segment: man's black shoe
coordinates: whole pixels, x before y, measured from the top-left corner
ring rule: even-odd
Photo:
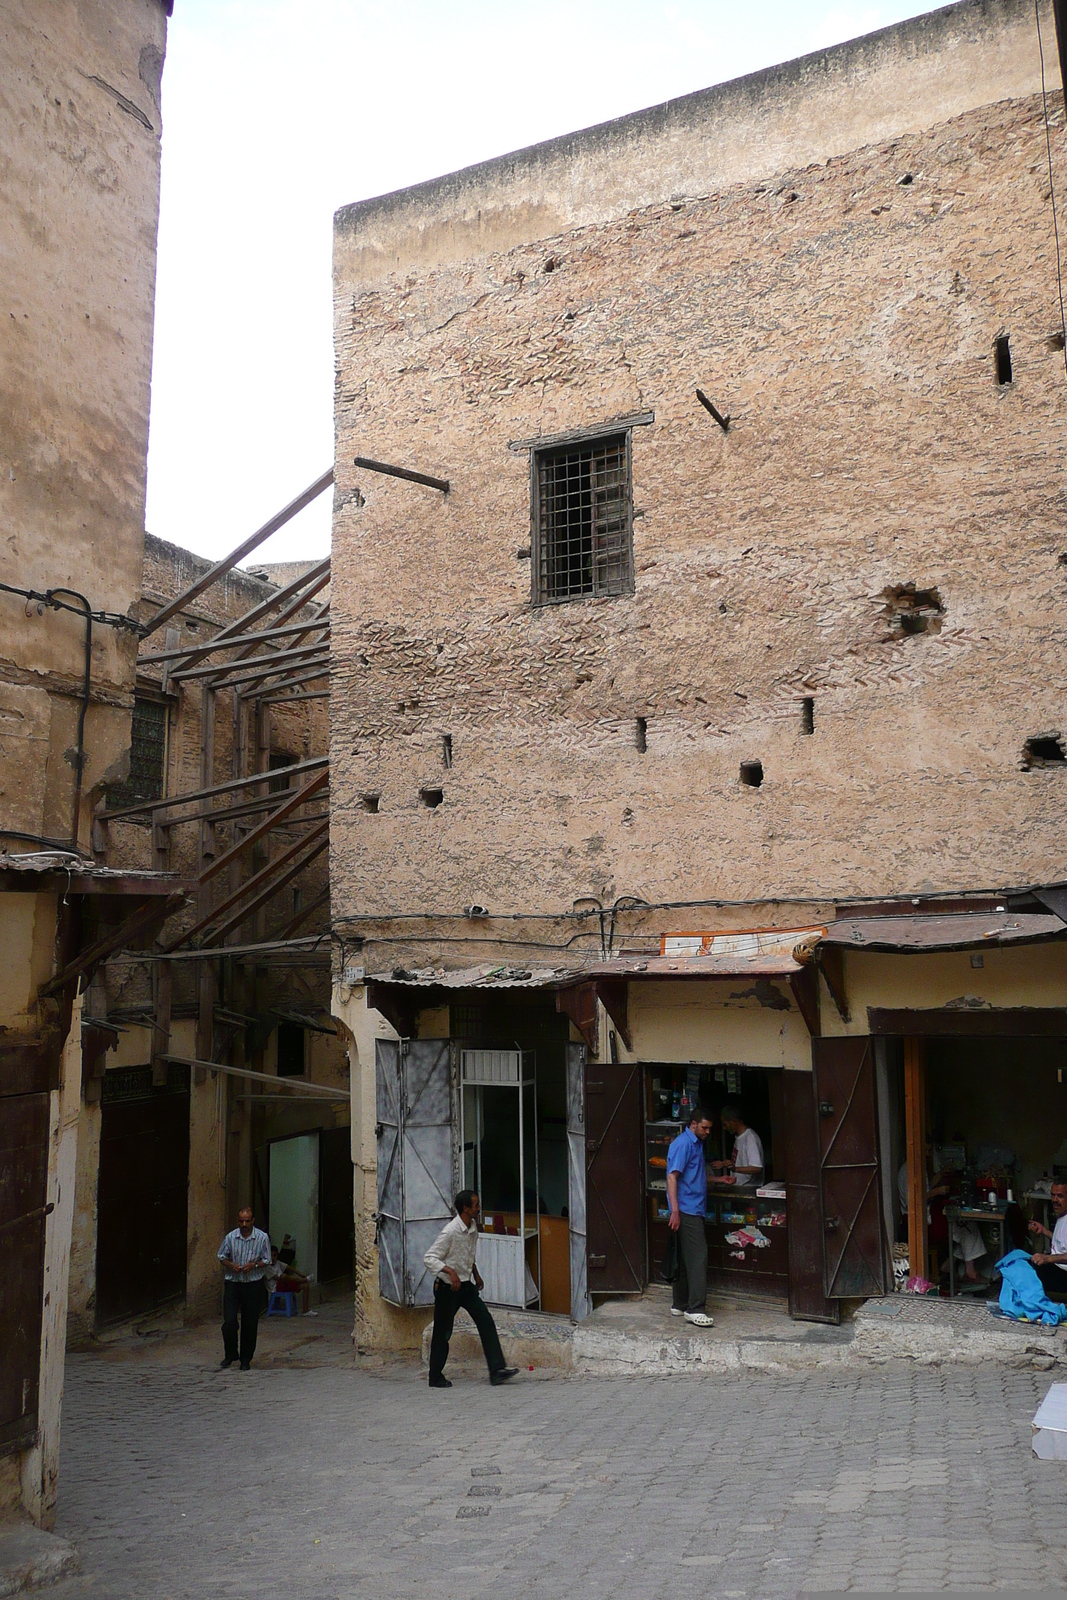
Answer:
[[[251,1368],[251,1363],[245,1363],[241,1362],[239,1370],[244,1371],[249,1371]]]
[[[233,1364],[232,1358],[225,1358],[220,1363],[220,1369],[229,1369]]]
[[[452,1382],[445,1377],[441,1376],[435,1378],[431,1377],[428,1381],[429,1387],[436,1388],[442,1388],[446,1389],[452,1387]]]
[[[500,1385],[508,1381],[516,1375],[518,1370],[517,1368],[505,1367],[491,1374],[490,1379],[491,1384],[495,1386]]]

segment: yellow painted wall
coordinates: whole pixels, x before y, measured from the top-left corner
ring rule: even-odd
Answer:
[[[868,1006],[893,1009],[1067,1007],[1067,944],[1047,943],[1027,946],[981,950],[982,968],[972,967],[970,951],[908,955],[845,951],[845,985],[852,1020],[843,1023],[824,983],[822,987],[822,1027],[825,1035],[865,1034],[869,1031]]]

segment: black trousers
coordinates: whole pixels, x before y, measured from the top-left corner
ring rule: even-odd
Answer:
[[[441,1376],[448,1357],[450,1341],[457,1312],[461,1308],[466,1310],[474,1322],[479,1334],[490,1374],[502,1370],[506,1364],[494,1320],[472,1281],[462,1282],[458,1291],[445,1282],[436,1279],[434,1286],[434,1317],[429,1359],[429,1376],[431,1380]]]
[[[672,1304],[677,1311],[704,1312],[706,1303],[707,1291],[708,1249],[704,1217],[684,1214],[680,1214],[680,1226],[678,1232],[679,1271],[673,1285]]]
[[[224,1285],[224,1297],[222,1330],[225,1358],[230,1361],[239,1359],[242,1366],[250,1364],[254,1356],[257,1342],[258,1324],[264,1302],[264,1287],[261,1281],[246,1282],[226,1281]],[[240,1338],[238,1338],[238,1322],[240,1318]]]
[[[1039,1264],[1035,1268],[1045,1292],[1051,1297],[1059,1298],[1067,1298],[1067,1273],[1059,1264]]]

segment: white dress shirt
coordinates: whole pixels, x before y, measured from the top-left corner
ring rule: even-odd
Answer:
[[[1055,1255],[1063,1254],[1067,1255],[1067,1214],[1065,1216],[1057,1219],[1052,1232],[1051,1242],[1049,1248],[1049,1253]],[[1062,1271],[1067,1272],[1067,1263],[1055,1263]]]
[[[737,1182],[745,1184],[762,1183],[764,1172],[764,1154],[761,1141],[757,1133],[751,1128],[745,1128],[735,1139],[733,1154],[734,1169]],[[736,1171],[738,1165],[757,1168],[756,1173],[740,1173]]]
[[[447,1280],[446,1267],[455,1271],[461,1282],[470,1281],[473,1276],[478,1235],[477,1221],[472,1221],[469,1227],[465,1226],[458,1214],[442,1230],[424,1257],[425,1264],[435,1277]]]

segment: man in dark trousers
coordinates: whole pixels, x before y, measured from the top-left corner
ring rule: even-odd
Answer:
[[[712,1327],[714,1319],[706,1313],[708,1251],[705,1224],[708,1183],[704,1146],[712,1125],[710,1116],[698,1106],[693,1111],[689,1125],[670,1144],[667,1161],[667,1188],[669,1204],[668,1227],[677,1233],[679,1268],[673,1287],[672,1315],[685,1316],[687,1321],[701,1327]]]
[[[238,1227],[225,1236],[217,1256],[224,1267],[224,1316],[222,1327],[225,1354],[220,1367],[227,1369],[240,1357],[240,1371],[249,1370],[256,1348],[259,1317],[263,1308],[263,1279],[271,1264],[271,1249],[268,1235],[255,1227],[252,1209],[245,1207],[238,1212]],[[238,1324],[240,1320],[240,1340],[238,1344]]]
[[[515,1376],[517,1369],[506,1365],[495,1323],[480,1295],[483,1281],[475,1263],[480,1205],[478,1194],[464,1189],[455,1198],[456,1216],[445,1226],[423,1259],[434,1276],[434,1318],[429,1361],[429,1387],[448,1388],[452,1384],[443,1375],[456,1314],[461,1307],[468,1312],[478,1330],[487,1362],[491,1384],[498,1386]]]

